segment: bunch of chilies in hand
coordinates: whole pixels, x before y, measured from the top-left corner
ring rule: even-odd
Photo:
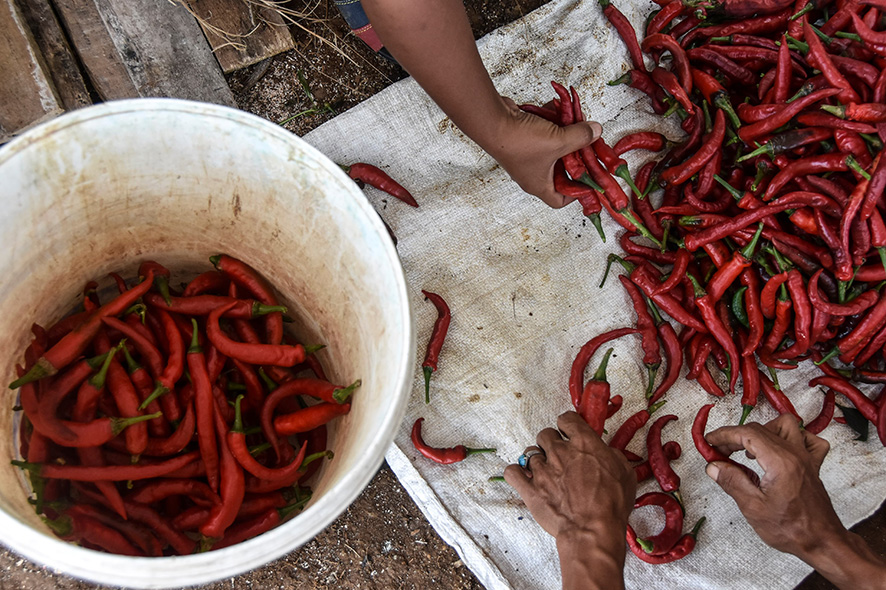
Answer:
[[[634,462],[638,480],[654,477],[662,490],[640,496],[635,506],[658,505],[665,509],[666,525],[658,536],[641,540],[629,526],[626,540],[635,556],[654,564],[684,558],[693,548],[700,523],[684,535],[678,476],[670,463],[681,455],[677,442],[662,443],[662,428],[677,416],[658,416],[647,430],[647,460],[624,448],[658,408],[686,364],[688,375],[716,399],[741,391],[742,424],[762,397],[779,413],[793,413],[811,433],[819,433],[833,421],[846,422],[865,434],[870,423],[886,445],[886,396],[858,384],[886,384],[884,357],[886,338],[886,200],[886,160],[881,157],[886,127],[886,0],[780,0],[689,2],[658,0],[641,39],[621,12],[607,0],[600,0],[604,13],[626,44],[633,69],[612,84],[626,83],[648,95],[655,113],[680,119],[685,136],[672,142],[659,133],[640,131],[621,138],[611,147],[602,139],[559,160],[554,179],[559,192],[577,199],[604,239],[598,216],[603,208],[626,230],[619,240],[625,256],[611,255],[627,272],[619,277],[637,314],[637,325],[598,335],[582,347],[573,364],[568,386],[573,406],[599,434],[621,404],[621,396],[611,396],[605,376],[608,352],[595,375],[586,383],[584,374],[593,354],[614,339],[638,333],[649,374],[648,406],[613,428],[610,443]],[[776,377],[803,364],[820,372],[808,385],[822,394],[819,416],[800,416]],[[564,126],[583,119],[578,93],[553,82],[557,97],[546,106],[522,105],[523,109]],[[692,426],[692,440],[706,461],[730,461],[704,441],[705,426],[713,404],[701,406]],[[632,176],[622,155],[635,149],[660,153]],[[834,417],[837,395],[851,402]],[[665,374],[656,387],[655,372],[662,365]],[[711,365],[724,373],[719,381],[711,372]]]
[[[182,555],[230,546],[270,530],[304,507],[312,493],[305,483],[332,454],[327,448],[327,423],[350,410],[349,398],[361,382],[345,386],[330,382],[313,353],[323,346],[303,346],[283,331],[286,310],[265,277],[244,262],[224,254],[210,258],[217,269],[202,273],[176,291],[171,285],[170,271],[156,262],[143,262],[138,270],[140,282],[130,287],[114,272],[119,294],[102,303],[92,281],[83,292],[83,309],[46,328],[36,325],[17,380],[10,385],[20,391],[20,452],[25,461],[13,461],[30,475],[35,509],[58,536],[93,549],[134,556]]]

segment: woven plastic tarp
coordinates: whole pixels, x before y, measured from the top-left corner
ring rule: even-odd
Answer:
[[[413,396],[387,461],[431,523],[487,588],[546,589],[561,586],[555,543],[534,521],[519,497],[506,483],[487,481],[520,455],[542,428],[555,425],[557,415],[571,408],[566,383],[574,354],[590,338],[611,328],[632,325],[635,319],[623,288],[613,277],[599,289],[607,255],[618,251],[619,226],[605,218],[606,244],[602,243],[576,204],[554,211],[521,191],[496,162],[458,131],[412,79],[403,80],[310,133],[306,139],[340,164],[361,161],[380,165],[414,193],[421,206],[416,210],[371,188],[365,192],[399,238],[398,249],[411,287],[419,343]],[[628,70],[627,50],[594,1],[554,0],[521,19],[490,34],[479,42],[483,59],[499,91],[519,102],[544,103],[554,97],[550,80],[576,86],[589,117],[603,123],[605,139],[611,143],[631,131],[656,129],[677,140],[683,135],[675,125],[652,114],[646,96],[625,86],[610,87],[605,84]],[[703,515],[708,517],[693,555],[672,564],[653,567],[628,554],[625,574],[628,588],[791,589],[812,570],[799,560],[765,547],[731,501],[704,473],[704,462],[691,443],[690,424],[700,405],[716,401],[707,428],[737,423],[741,411],[737,395],[716,400],[682,377],[667,397],[666,411],[680,417],[664,429],[664,439],[680,442],[684,455],[673,464],[681,476],[687,528]],[[848,427],[833,423],[821,434],[833,444],[821,473],[839,515],[848,526],[872,514],[886,496],[883,480],[886,452],[876,438],[860,443]],[[625,406],[609,424],[616,424],[644,406],[645,373],[638,340],[632,336],[616,342],[608,373],[614,393],[624,395]],[[422,288],[441,294],[450,304],[453,319],[432,384],[431,404],[425,405],[420,363],[437,311],[422,297]],[[433,446],[497,447],[497,453],[475,456],[449,467],[432,463],[415,452],[408,435],[416,418],[424,416],[424,439]],[[781,384],[807,421],[819,413],[822,395],[806,383],[819,373],[808,363],[796,370],[781,372]],[[618,5],[639,30],[654,4],[636,0]],[[639,533],[655,533],[657,513],[645,507],[630,517]],[[777,415],[763,400],[750,419],[765,422]],[[643,430],[629,448],[643,454]],[[638,494],[656,488],[654,481],[641,484]],[[646,158],[627,160],[635,172]]]

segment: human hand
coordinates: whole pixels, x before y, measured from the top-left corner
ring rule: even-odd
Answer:
[[[561,127],[535,115],[522,111],[510,98],[502,97],[505,107],[502,118],[497,125],[497,130],[487,138],[480,139],[481,145],[505,170],[524,191],[537,197],[553,208],[563,207],[575,199],[558,193],[554,188],[553,173],[555,162],[565,155],[587,146],[601,136],[602,128],[597,122],[582,122],[565,127]]]
[[[775,549],[795,555],[807,561],[817,548],[832,539],[842,536],[845,530],[834,510],[830,499],[819,476],[820,467],[830,447],[827,441],[800,428],[797,419],[788,413],[764,425],[754,423],[742,426],[729,426],[717,429],[705,435],[706,440],[726,455],[743,448],[749,457],[756,460],[764,471],[759,486],[754,485],[740,468],[724,462],[711,462],[707,468],[707,473],[728,494],[733,497],[742,513],[764,542]]]
[[[566,412],[558,417],[558,430],[551,428],[543,429],[537,436],[537,445],[544,453],[531,455],[526,470],[515,464],[509,465],[504,472],[505,480],[517,490],[537,522],[550,534],[557,538],[574,530],[589,531],[598,534],[614,535],[623,547],[627,521],[633,505],[636,488],[636,476],[620,451],[609,448],[576,412]],[[561,432],[569,439],[564,439]]]

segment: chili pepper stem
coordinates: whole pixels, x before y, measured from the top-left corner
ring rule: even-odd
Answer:
[[[253,304],[252,313],[253,316],[260,316],[267,315],[272,313],[279,312],[284,314],[288,312],[288,308],[286,306],[278,305],[269,305],[257,302]]]
[[[111,418],[111,428],[113,433],[118,434],[124,430],[127,427],[137,423],[146,421],[161,417],[163,414],[159,411],[152,414],[142,415],[125,418]]]
[[[424,378],[425,386],[425,401],[427,405],[430,402],[429,389],[431,375],[434,371],[431,367],[425,366],[423,369]]]
[[[661,401],[655,403],[647,408],[647,411],[650,416],[654,413],[660,408],[668,401],[666,400],[659,400]]]
[[[360,378],[350,385],[344,388],[339,388],[334,390],[332,396],[339,404],[344,403],[354,392],[357,388],[361,386],[362,382]]]
[[[490,453],[498,451],[496,448],[472,448],[466,447],[466,451],[468,456],[473,454],[486,453]]]
[[[494,482],[505,481],[505,478],[502,476],[490,476],[487,481]]]
[[[755,406],[747,404],[742,405],[742,412],[740,420],[738,425],[743,425],[746,421],[749,415]]]
[[[143,402],[139,405],[138,409],[143,410],[154,401],[163,395],[169,392],[169,389],[163,385],[159,383],[157,383],[155,388]]]
[[[882,264],[884,268],[885,271],[886,269],[886,247],[877,247],[877,250]]]
[[[316,344],[314,345],[310,345],[304,346],[305,354],[310,355],[315,353],[325,348],[327,346],[324,344]]]
[[[654,243],[657,247],[662,248],[662,242],[657,239],[635,216],[631,210],[624,208],[618,212],[628,220],[637,230],[641,235]]]
[[[643,198],[644,195],[635,184],[633,179],[626,165],[620,165],[616,170],[616,175],[621,178],[627,183],[630,188],[638,198]]]
[[[818,361],[814,361],[814,365],[819,366],[827,362],[831,359],[842,354],[842,352],[838,346],[835,346]]]
[[[587,216],[595,228],[597,232],[603,243],[606,243],[606,237],[602,225],[600,215],[599,213],[595,213]]]
[[[648,384],[645,393],[647,399],[651,398],[654,388],[655,379],[659,365],[651,366],[647,365]]]
[[[654,544],[648,540],[637,537],[637,544],[641,546],[642,549],[648,553],[651,553],[654,549]]]
[[[29,371],[19,378],[9,384],[9,388],[14,390],[24,385],[56,374],[58,370],[42,357],[36,361],[36,362]]]

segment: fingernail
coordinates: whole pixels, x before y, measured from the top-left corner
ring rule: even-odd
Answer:
[[[716,482],[719,471],[719,467],[713,463],[709,463],[706,468],[706,473],[710,478]]]
[[[591,125],[593,136],[595,140],[601,136],[602,134],[602,127],[599,123],[593,122],[591,122]]]

